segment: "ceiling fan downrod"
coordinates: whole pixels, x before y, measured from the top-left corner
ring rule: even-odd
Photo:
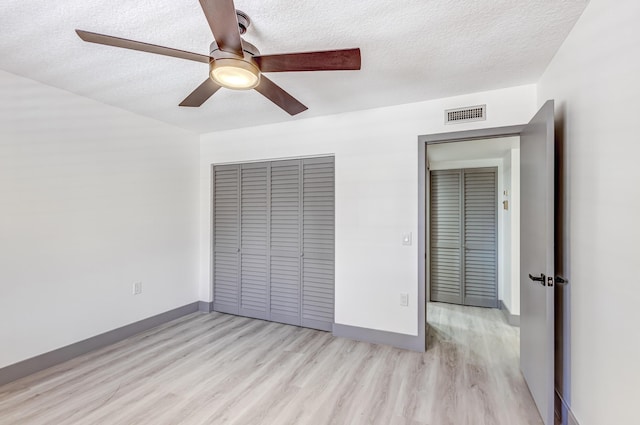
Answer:
[[[246,13],[236,9],[237,20],[238,20],[239,31],[241,35],[244,35],[249,27],[251,23],[251,21],[249,17]]]

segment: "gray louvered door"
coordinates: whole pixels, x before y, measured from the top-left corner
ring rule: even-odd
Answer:
[[[462,304],[462,251],[461,246],[462,236],[461,185],[462,179],[460,170],[431,171],[431,230],[430,234],[431,242],[431,277],[430,281],[431,293],[431,300],[435,301]]]
[[[268,203],[269,197],[268,164],[262,163],[256,164],[242,164],[241,169],[241,199],[240,203],[241,209],[240,237],[241,235],[240,302],[239,314],[250,317],[268,319],[268,260],[269,214]]]
[[[303,160],[303,221],[302,225],[303,233],[302,268],[302,326],[331,331],[334,320],[334,218],[335,213],[334,196],[334,158],[316,158]]]
[[[300,262],[301,252],[301,160],[275,161],[271,163],[271,229],[270,252],[270,320],[297,325],[301,324],[300,282],[301,266]]]
[[[464,182],[464,273],[464,304],[494,308],[498,306],[497,287],[497,176],[495,167],[488,169],[473,169],[463,170]]]
[[[240,167],[236,165],[216,166],[213,171],[213,185],[214,191],[213,202],[214,206],[213,229],[214,233],[213,244],[213,275],[214,297],[214,310],[227,313],[238,314],[240,297],[239,292],[240,263],[239,258],[240,213],[239,196]]]
[[[334,159],[330,157],[297,160],[288,160],[213,167],[213,204],[214,256],[213,260],[214,310],[222,312],[330,331],[334,321],[334,210]]]
[[[497,172],[495,168],[448,170],[431,171],[431,300],[475,306],[497,307]]]

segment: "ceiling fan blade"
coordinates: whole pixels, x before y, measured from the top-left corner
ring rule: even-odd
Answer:
[[[307,110],[308,108],[293,97],[283,89],[267,78],[263,75],[261,75],[260,84],[254,89],[256,90],[292,116]]]
[[[219,85],[209,78],[208,78],[186,98],[178,106],[189,107],[199,107],[207,100],[216,92],[220,89]]]
[[[208,64],[211,59],[209,56],[180,50],[151,44],[131,40],[105,35],[95,33],[76,29],[76,32],[81,39],[88,42],[118,47],[168,56],[200,62]]]
[[[236,12],[233,0],[199,0],[213,34],[218,47],[223,51],[236,54],[243,57],[243,52]]]
[[[361,57],[359,48],[349,49],[283,54],[256,56],[253,57],[262,72],[314,71],[343,70],[357,70],[361,69]]]

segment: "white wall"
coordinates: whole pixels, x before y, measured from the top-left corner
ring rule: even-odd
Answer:
[[[520,149],[514,147],[504,156],[503,160],[505,165],[504,180],[505,184],[503,190],[506,190],[506,194],[501,193],[500,200],[508,202],[508,210],[503,210],[504,224],[504,257],[509,260],[504,262],[505,289],[503,301],[511,314],[516,315],[520,315],[520,155]]]
[[[197,135],[22,78],[0,71],[0,367],[5,366],[133,322],[198,300],[199,152]],[[132,286],[135,281],[143,281],[143,294],[133,297]]]
[[[501,267],[501,271],[504,277],[505,286],[500,298],[510,312],[515,315],[512,299],[513,290],[512,285],[513,284],[511,271],[512,269],[512,250],[512,224],[513,206],[511,201],[512,184],[511,149],[502,157],[503,167],[502,175],[503,183],[502,190],[498,192],[498,208],[500,208],[503,222],[503,233],[499,235],[503,245],[502,258]],[[504,209],[504,201],[508,201],[509,205],[507,210]]]
[[[640,142],[637,114],[640,91],[640,3],[636,0],[592,0],[539,82],[539,105],[547,99],[555,99],[558,134],[564,145],[564,175],[562,179],[564,210],[562,225],[564,259],[560,269],[569,279],[570,285],[561,296],[564,301],[561,332],[563,373],[556,377],[557,383],[581,425],[622,424],[638,424],[638,384],[640,380],[640,281],[638,268],[640,232],[640,166]]]
[[[417,335],[418,250],[416,245],[402,246],[402,233],[412,232],[417,242],[418,216],[418,135],[527,123],[534,113],[536,100],[535,86],[518,87],[412,104],[383,108],[250,128],[206,134],[201,137],[201,249],[200,298],[211,300],[210,263],[210,164],[331,154],[335,155],[336,165],[336,323],[413,335]],[[488,109],[488,121],[448,126],[444,125],[444,109],[485,103]],[[399,292],[409,293],[409,307],[400,307]]]
[[[509,247],[505,247],[505,256],[509,256],[508,270],[505,269],[505,279],[509,280],[510,284],[504,286],[510,290],[509,294],[505,293],[504,301],[511,314],[518,316],[520,315],[520,148],[514,148],[508,153],[510,170],[505,186],[509,191],[507,196],[503,196],[503,200],[509,201],[509,209],[505,212],[505,226],[509,227],[510,238]],[[518,146],[520,145],[520,141],[518,141]]]

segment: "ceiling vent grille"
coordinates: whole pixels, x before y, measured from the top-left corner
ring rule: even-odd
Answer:
[[[486,104],[484,105],[480,105],[468,107],[452,109],[445,110],[445,124],[452,124],[466,122],[481,121],[486,120]]]

